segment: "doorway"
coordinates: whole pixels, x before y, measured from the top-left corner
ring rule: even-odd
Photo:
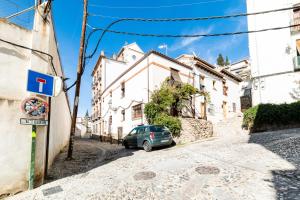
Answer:
[[[227,106],[227,102],[225,101],[223,101],[222,107],[223,111],[223,115],[226,120],[227,117],[227,111],[228,113]]]
[[[118,127],[118,144],[121,142],[123,133],[123,127]]]
[[[207,117],[206,108],[206,103],[204,102],[205,103],[201,103],[201,109],[200,107],[201,114],[200,112],[201,116],[201,119],[205,119],[206,121]]]

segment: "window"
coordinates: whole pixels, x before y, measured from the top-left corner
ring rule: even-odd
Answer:
[[[121,97],[124,97],[125,95],[125,82],[122,82],[121,85]]]
[[[300,40],[296,40],[296,53],[297,53],[295,58],[294,59],[294,71],[299,71],[300,69]]]
[[[233,103],[233,112],[236,112],[236,103]]]
[[[125,121],[125,110],[122,110],[121,113],[122,117],[122,121]]]
[[[175,69],[171,68],[170,74],[171,84],[177,83],[181,83],[182,82],[179,74],[179,71]]]
[[[136,59],[136,55],[132,55],[132,59],[135,60]]]
[[[228,87],[226,85],[226,81],[223,81],[223,95],[227,96],[228,94]]]
[[[213,80],[213,89],[216,90],[216,82],[217,81]]]
[[[110,91],[110,97],[112,97],[112,91]]]
[[[294,9],[293,12],[293,25],[296,25],[300,23],[300,9],[298,8],[296,9]],[[298,32],[300,31],[300,27],[298,26],[294,26],[296,27],[292,27],[292,32]]]
[[[137,132],[137,128],[135,128],[127,135],[135,135]]]
[[[142,104],[139,104],[132,107],[132,119],[138,119],[142,117]]]
[[[204,76],[200,76],[200,81],[199,79],[200,85],[200,90],[204,90],[205,87],[204,82],[205,77]]]
[[[144,134],[145,132],[145,127],[141,127],[143,128],[138,128],[137,133],[138,134]]]
[[[110,116],[109,119],[109,125],[112,125],[112,116]]]

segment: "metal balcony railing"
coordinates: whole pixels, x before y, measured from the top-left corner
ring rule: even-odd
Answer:
[[[296,58],[295,56],[293,60],[294,64],[294,71],[299,71],[300,69],[300,56],[296,56]]]

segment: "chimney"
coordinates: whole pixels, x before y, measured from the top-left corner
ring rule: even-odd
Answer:
[[[117,57],[116,54],[112,54],[114,55],[112,56],[115,61]]]
[[[103,56],[105,56],[104,51],[102,50],[100,55]]]

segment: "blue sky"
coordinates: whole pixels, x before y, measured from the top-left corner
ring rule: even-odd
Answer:
[[[104,38],[96,55],[89,63],[83,76],[80,99],[79,116],[83,116],[87,109],[91,111],[91,73],[101,49],[108,55],[118,52],[125,43],[137,42],[144,51],[155,50],[165,52],[157,47],[163,43],[168,45],[168,55],[172,57],[176,57],[183,53],[195,53],[200,57],[215,65],[216,56],[220,53],[227,55],[232,62],[248,57],[248,39],[247,35],[217,37],[205,38],[176,38],[178,39],[129,36],[119,35],[108,33]],[[112,1],[106,0],[89,0],[89,13],[111,16],[126,17],[145,17],[149,18],[178,17],[196,17],[222,15],[246,12],[246,4],[245,0],[157,0],[145,0],[141,1],[135,0],[128,1],[116,0]],[[82,14],[83,0],[55,0],[53,3],[53,13],[58,44],[66,77],[70,78],[69,84],[75,80],[77,64],[82,18]],[[186,22],[160,23],[128,22],[123,22],[116,25],[111,29],[117,30],[133,32],[173,34],[190,34],[213,33],[231,32],[247,30],[247,19],[243,17],[234,19]],[[137,7],[154,6],[159,6],[179,4],[189,4],[191,3],[198,3],[191,6],[187,6],[149,9],[115,9],[109,8],[106,6],[133,6]],[[88,24],[94,27],[106,27],[113,19],[89,16],[88,20]],[[90,43],[89,50],[93,48],[99,34],[95,34]],[[69,94],[71,103],[73,103],[73,90]],[[30,0],[26,0],[30,5]],[[10,0],[17,2],[17,0]]]

